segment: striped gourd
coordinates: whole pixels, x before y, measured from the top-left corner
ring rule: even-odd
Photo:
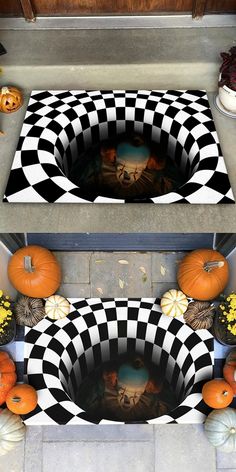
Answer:
[[[59,295],[54,295],[49,297],[46,301],[45,308],[46,316],[54,320],[61,319],[65,317],[69,314],[70,310],[70,304],[67,299]]]
[[[186,296],[182,291],[174,289],[170,289],[169,291],[165,292],[163,296],[162,295],[161,304],[162,312],[166,315],[173,317],[177,317],[183,315],[183,314],[187,309],[188,305],[188,301]]]

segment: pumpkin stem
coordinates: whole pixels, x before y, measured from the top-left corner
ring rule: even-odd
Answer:
[[[7,86],[3,86],[5,87],[2,87],[1,92],[2,95],[4,95],[8,93],[9,91],[8,87]]]
[[[236,428],[235,427],[231,427],[230,429],[230,433],[233,434],[235,434],[236,432]]]
[[[204,267],[203,267],[206,272],[210,272],[213,268],[220,268],[224,266],[224,261],[209,261],[204,264]]]
[[[223,396],[228,396],[228,391],[226,390],[222,392],[223,394]]]
[[[11,398],[11,401],[15,403],[19,403],[21,400],[21,398],[19,397],[15,397]]]
[[[34,271],[34,267],[32,265],[32,260],[31,256],[24,256],[24,269],[28,272],[33,273]]]

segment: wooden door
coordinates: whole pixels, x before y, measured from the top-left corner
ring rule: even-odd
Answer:
[[[143,13],[166,12],[181,12],[186,11],[190,12],[192,9],[192,0],[49,0],[31,0],[33,8],[36,13],[47,14],[58,14],[58,13],[66,15],[71,14],[90,14],[113,13],[117,14],[122,13]]]

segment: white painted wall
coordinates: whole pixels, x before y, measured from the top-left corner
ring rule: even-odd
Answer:
[[[236,248],[234,248],[234,249],[227,257],[228,263],[229,261],[230,271],[230,275],[229,282],[227,286],[227,293],[229,293],[232,291],[236,292]]]
[[[8,262],[11,256],[10,252],[0,240],[0,289],[7,293],[13,301],[16,298],[17,292],[14,288],[10,283],[7,274],[7,270]]]

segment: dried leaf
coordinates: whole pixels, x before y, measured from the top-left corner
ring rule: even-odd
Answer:
[[[127,265],[130,263],[126,260],[120,259],[122,260],[118,260],[118,264],[119,263],[123,265]]]
[[[102,288],[99,287],[95,289],[99,292],[99,293],[103,295],[103,292]]]
[[[139,270],[144,274],[146,274],[146,269],[142,266],[138,268],[140,269]]]
[[[106,261],[102,259],[97,259],[99,260],[95,260],[95,263],[102,263]]]
[[[6,133],[0,130],[0,136],[4,136],[5,134]]]
[[[123,289],[125,284],[124,280],[120,279],[119,280],[119,285],[121,289]]]
[[[146,272],[144,275],[143,273],[142,280],[144,283],[147,282],[148,276],[147,278]]]
[[[161,264],[160,268],[160,272],[163,277],[165,276],[166,272],[166,267]]]

